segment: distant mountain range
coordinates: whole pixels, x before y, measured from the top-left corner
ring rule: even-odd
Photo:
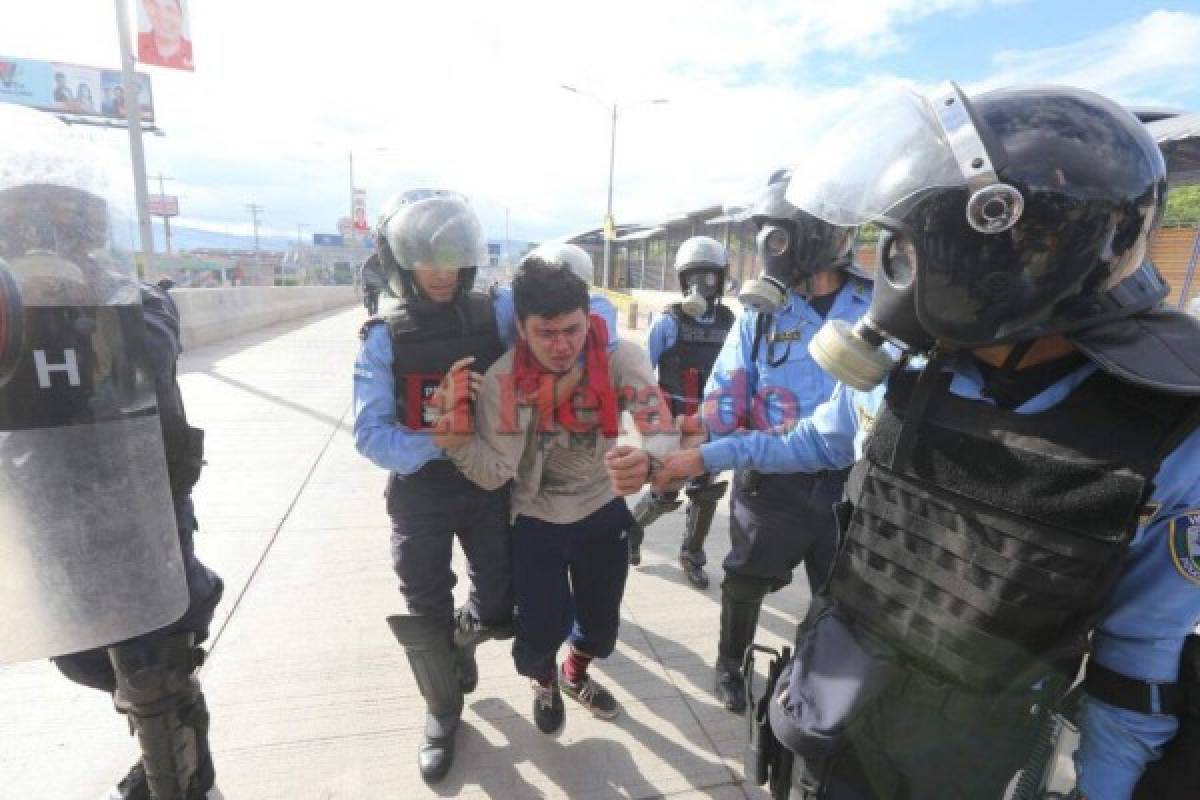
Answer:
[[[186,250],[210,248],[253,250],[254,245],[253,235],[216,232],[172,224],[171,229],[172,251],[176,253]],[[259,246],[264,251],[288,251],[296,246],[296,237],[264,235],[260,235]],[[164,253],[165,247],[163,227],[160,220],[156,218],[153,225],[156,251]],[[510,243],[510,251],[514,261],[530,249],[531,243],[512,239]],[[312,235],[306,231],[303,240],[306,246],[312,246]],[[491,239],[488,243],[500,246],[502,252],[503,240]]]
[[[171,227],[171,244],[173,252],[205,248],[240,249],[251,250],[254,246],[254,236],[248,235],[218,232],[173,225]],[[297,239],[293,238],[265,235],[259,235],[259,246],[264,251],[285,251],[295,246]],[[156,217],[154,224],[155,247],[158,252],[163,252],[165,245],[163,226]],[[306,243],[311,243],[311,237],[305,236]]]

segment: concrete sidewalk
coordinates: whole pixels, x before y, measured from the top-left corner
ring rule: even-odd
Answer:
[[[766,797],[765,792],[741,782],[742,720],[716,706],[710,694],[719,612],[720,561],[728,549],[727,512],[721,509],[708,548],[713,585],[704,593],[688,587],[675,561],[684,515],[666,517],[648,531],[643,565],[630,574],[617,653],[594,668],[625,708],[615,722],[596,720],[568,701],[566,728],[556,739],[539,734],[530,719],[531,690],[514,672],[506,642],[480,647],[481,687],[469,697],[455,767],[444,783],[427,788],[416,773],[415,760],[424,707],[402,653],[383,620],[403,608],[390,566],[389,527],[382,497],[386,474],[356,454],[350,433],[351,371],[362,312],[356,309],[236,339],[186,354],[181,381],[193,423],[207,429],[208,467],[196,491],[199,556],[224,576],[226,587],[202,675],[213,716],[213,743],[220,785],[228,800],[447,797]],[[91,800],[115,781],[136,757],[134,744],[106,695],[76,687],[43,662],[0,667],[0,778],[3,797]],[[760,642],[776,647],[788,642],[808,600],[802,575],[795,585],[769,597],[762,613]]]

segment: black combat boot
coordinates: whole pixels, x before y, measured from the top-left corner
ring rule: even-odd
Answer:
[[[426,783],[432,784],[444,778],[454,761],[455,739],[463,705],[463,692],[459,681],[458,664],[459,660],[453,640],[453,628],[442,619],[412,615],[394,615],[386,619],[398,642],[403,646],[419,688],[427,704],[424,739],[418,749],[417,759],[420,772]]]

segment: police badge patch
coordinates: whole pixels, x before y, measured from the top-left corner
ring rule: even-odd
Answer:
[[[1200,509],[1192,509],[1181,514],[1172,520],[1168,539],[1172,560],[1177,570],[1187,579],[1200,585]]]

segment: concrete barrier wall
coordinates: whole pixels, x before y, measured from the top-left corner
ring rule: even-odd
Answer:
[[[182,338],[185,349],[202,346],[273,325],[349,306],[359,301],[356,290],[350,286],[315,287],[246,287],[215,289],[174,289],[171,293],[179,308],[182,324]]]

